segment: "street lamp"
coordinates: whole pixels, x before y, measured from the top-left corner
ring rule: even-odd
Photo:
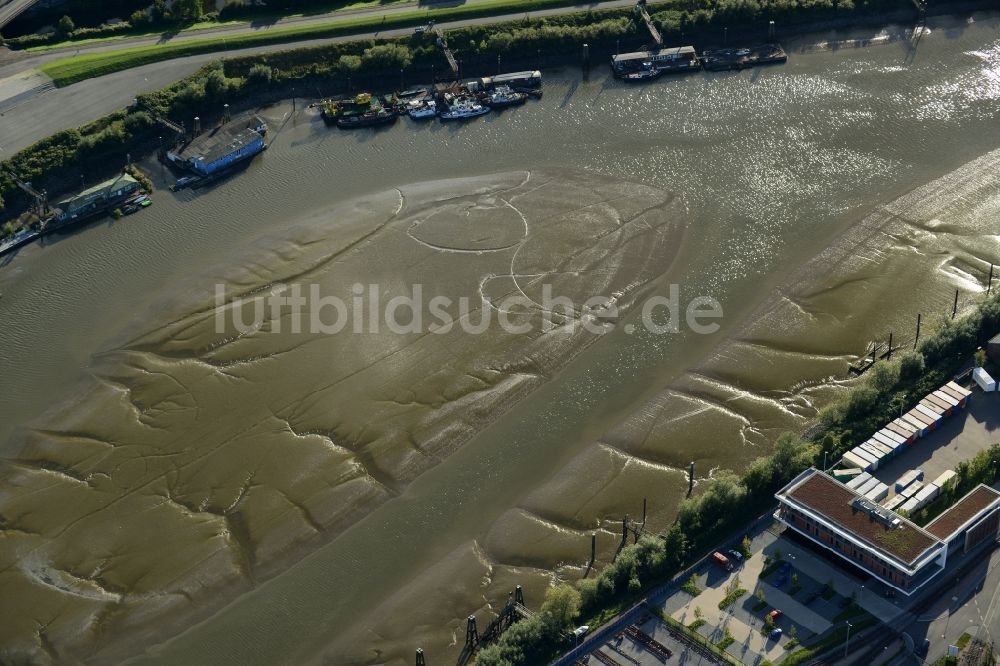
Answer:
[[[849,638],[850,636],[850,632],[852,625],[848,620],[846,623],[847,627],[847,632],[845,640],[845,650],[844,655],[846,660],[848,653]]]

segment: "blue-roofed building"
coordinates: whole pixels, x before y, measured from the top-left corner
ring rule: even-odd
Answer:
[[[265,147],[264,138],[266,123],[256,115],[252,117],[226,123],[190,141],[167,153],[167,157],[173,162],[190,169],[202,176],[210,176],[263,151]]]

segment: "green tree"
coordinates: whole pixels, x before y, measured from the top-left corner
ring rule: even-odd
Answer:
[[[75,23],[72,18],[65,14],[57,23],[57,30],[60,35],[65,36],[69,36],[75,29]]]
[[[175,0],[173,7],[173,13],[176,18],[183,21],[195,21],[203,16],[204,10],[202,0]]]
[[[742,554],[747,558],[751,557],[752,553],[752,544],[751,540],[748,535],[744,535],[741,545]]]
[[[758,587],[757,591],[755,593],[756,597],[761,604],[765,604],[766,600],[764,589],[762,587]]]
[[[546,622],[550,623],[556,630],[564,630],[570,627],[575,619],[579,616],[581,605],[581,594],[577,589],[567,583],[550,588],[546,591],[545,600],[542,605],[541,612]]]

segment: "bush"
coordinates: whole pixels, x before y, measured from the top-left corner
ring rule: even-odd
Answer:
[[[266,84],[271,82],[274,74],[273,68],[267,65],[261,64],[256,64],[249,70],[247,78],[248,81],[256,84]]]

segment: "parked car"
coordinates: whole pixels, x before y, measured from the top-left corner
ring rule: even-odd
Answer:
[[[712,562],[718,567],[726,571],[732,571],[734,567],[731,561],[724,555],[720,552],[717,551],[712,554]]]
[[[735,549],[731,549],[726,551],[726,553],[732,560],[738,564],[742,563],[744,557],[742,553]]]
[[[781,628],[776,628],[769,633],[769,639],[776,640],[780,639],[783,633]]]
[[[573,633],[574,638],[578,639],[583,637],[588,633],[590,629],[589,625],[581,625],[575,629],[572,633]]]
[[[782,610],[777,609],[773,609],[766,615],[775,621],[780,618],[783,614]]]
[[[916,653],[920,656],[925,656],[929,653],[930,643],[929,639],[925,638],[920,645],[918,645],[916,649]]]

